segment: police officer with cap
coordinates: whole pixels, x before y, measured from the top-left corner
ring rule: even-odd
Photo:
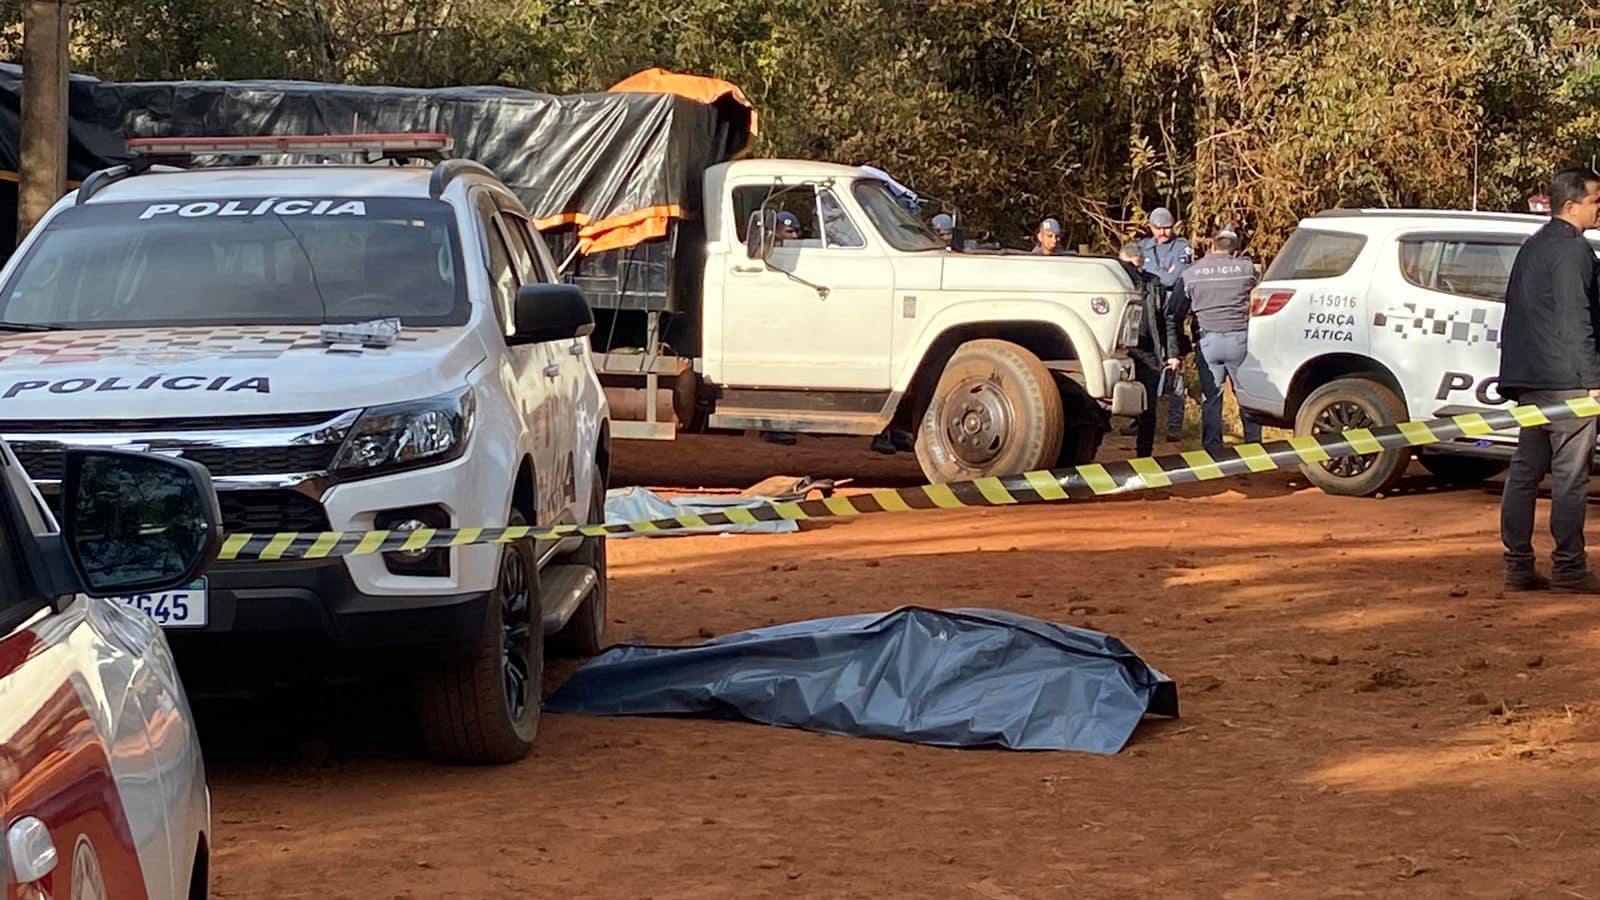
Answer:
[[[1166,207],[1159,207],[1152,211],[1149,221],[1151,236],[1140,241],[1139,249],[1144,258],[1144,268],[1158,278],[1164,288],[1170,292],[1193,259],[1191,246],[1185,238],[1175,235],[1175,217]]]
[[[1249,315],[1249,296],[1258,281],[1253,262],[1238,250],[1240,242],[1236,232],[1224,227],[1214,236],[1211,251],[1188,267],[1177,282],[1167,302],[1168,333],[1179,335],[1192,318],[1195,329],[1196,360],[1202,393],[1202,439],[1205,450],[1214,452],[1223,446],[1221,414],[1222,404],[1222,384],[1225,377],[1237,384],[1237,375],[1246,358]],[[1240,409],[1245,441],[1260,442],[1261,426],[1248,411]],[[1168,369],[1176,371],[1182,363],[1174,351],[1169,350]]]
[[[1063,230],[1060,222],[1053,217],[1044,219],[1039,225],[1036,234],[1036,242],[1031,252],[1034,255],[1044,255],[1049,256],[1068,255],[1061,245]]]
[[[948,214],[941,213],[934,216],[931,222],[932,228],[947,247],[953,248],[954,229],[955,225],[953,217]]]
[[[1149,310],[1148,315],[1165,316],[1165,301],[1193,259],[1193,252],[1190,244],[1186,239],[1175,234],[1175,216],[1167,207],[1158,207],[1151,212],[1149,219],[1151,235],[1139,243],[1144,269],[1157,278],[1162,289],[1163,308]],[[1182,427],[1187,396],[1184,380],[1179,373],[1173,373],[1167,380],[1169,399],[1166,440],[1178,441]],[[1180,334],[1177,350],[1180,356],[1188,354],[1187,337]],[[1155,403],[1157,398],[1152,397],[1150,402]]]
[[[798,241],[801,237],[799,220],[792,212],[784,211],[777,215],[776,243],[781,246],[787,241]]]

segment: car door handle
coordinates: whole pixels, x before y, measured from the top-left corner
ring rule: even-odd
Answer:
[[[543,368],[543,374],[549,378],[555,378],[559,376],[560,370],[559,364],[552,363]]]
[[[736,265],[732,267],[732,272],[740,274],[758,274],[764,271],[763,267],[755,266],[746,266]]]
[[[575,357],[582,357],[585,351],[584,343],[576,342],[569,347],[569,354]]]

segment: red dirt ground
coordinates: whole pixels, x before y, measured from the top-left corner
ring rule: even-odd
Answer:
[[[612,542],[612,639],[678,643],[763,624],[917,604],[995,606],[1117,634],[1178,682],[1183,718],[1146,722],[1119,756],[945,750],[734,723],[545,715],[534,758],[498,769],[445,769],[420,758],[389,700],[360,692],[305,694],[280,706],[237,707],[204,722],[215,812],[214,895],[231,898],[829,897],[1430,898],[1600,898],[1600,602],[1556,595],[1500,595],[1494,490],[1434,490],[1421,474],[1384,501],[1330,498],[1281,473],[1234,482],[1096,504],[877,516],[789,535],[634,539]],[[861,486],[920,482],[910,456],[878,457],[858,443],[802,439],[797,449],[724,437],[621,447],[616,483],[740,489],[775,473],[856,476]],[[572,668],[551,672],[547,690]]]

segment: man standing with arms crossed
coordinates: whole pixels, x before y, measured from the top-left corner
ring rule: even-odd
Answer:
[[[1147,316],[1163,316],[1172,291],[1193,259],[1193,252],[1188,240],[1175,236],[1175,216],[1166,207],[1159,207],[1151,212],[1149,222],[1152,235],[1140,242],[1139,248],[1144,260],[1143,268],[1158,279],[1162,289],[1162,308],[1147,310]],[[1169,402],[1165,440],[1172,442],[1179,440],[1183,423],[1187,394],[1181,371],[1168,372],[1166,386]],[[1179,347],[1175,355],[1182,357],[1189,352],[1187,347]],[[1150,401],[1153,406],[1159,398],[1152,396]]]
[[[1568,168],[1554,174],[1549,195],[1553,218],[1521,246],[1508,279],[1499,380],[1499,393],[1521,404],[1546,405],[1586,396],[1600,396],[1600,350],[1596,324],[1600,319],[1596,259],[1582,232],[1600,223],[1600,174],[1585,168]],[[1584,531],[1589,483],[1596,442],[1596,419],[1587,417],[1521,429],[1502,495],[1501,528],[1505,552],[1505,589],[1511,591],[1550,589],[1567,593],[1600,594],[1600,578],[1588,570]],[[1545,474],[1552,475],[1551,531],[1555,540],[1552,577],[1548,580],[1537,571],[1532,544],[1535,498]]]

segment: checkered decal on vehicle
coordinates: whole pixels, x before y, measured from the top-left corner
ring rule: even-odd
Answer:
[[[232,328],[147,328],[106,331],[67,331],[17,334],[0,337],[0,365],[13,360],[30,364],[64,364],[90,362],[107,358],[134,358],[149,362],[177,361],[213,357],[241,359],[272,359],[292,350],[324,349],[338,354],[358,354],[370,349],[348,344],[324,345],[318,328],[304,326],[278,327],[253,326]],[[402,343],[419,341],[419,335],[438,330],[418,328],[405,330],[397,340]]]
[[[1501,315],[1497,313],[1490,322],[1489,310],[1481,308],[1471,310],[1469,315],[1464,316],[1464,310],[1450,311],[1442,315],[1436,308],[1424,307],[1420,313],[1418,304],[1406,303],[1401,307],[1374,314],[1373,325],[1377,328],[1392,328],[1394,333],[1407,340],[1414,336],[1424,340],[1436,340],[1442,336],[1444,343],[1464,343],[1468,345],[1487,343],[1499,347],[1501,336]]]

